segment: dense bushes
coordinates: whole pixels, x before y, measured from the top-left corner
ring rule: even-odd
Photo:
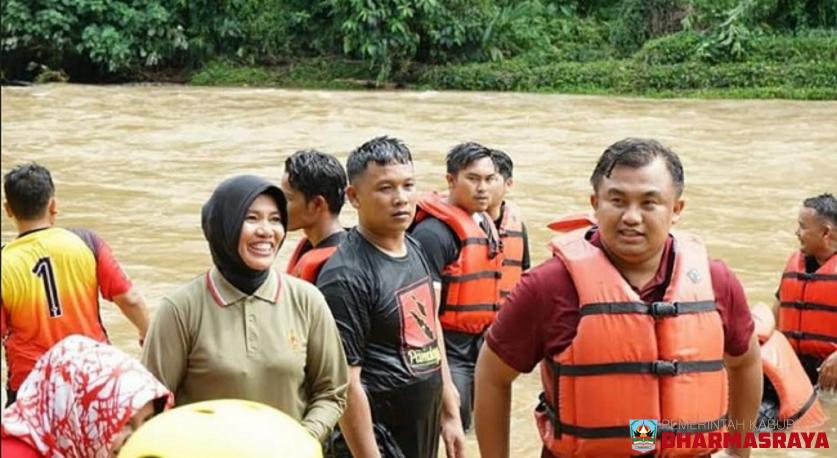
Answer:
[[[714,65],[692,62],[667,65],[647,66],[636,62],[611,60],[591,63],[556,63],[533,67],[527,64],[512,65],[480,64],[431,68],[420,75],[418,81],[421,86],[453,90],[520,91],[597,92],[644,95],[670,91],[682,91],[716,89],[733,89],[782,88],[789,90],[811,88],[830,88],[831,97],[837,96],[837,63],[799,63],[791,66],[780,63],[741,63]]]
[[[575,90],[605,88],[624,92],[709,87],[753,87],[751,82],[789,87],[783,80],[793,69],[775,70],[773,62],[815,70],[816,62],[828,69],[837,59],[837,0],[159,0],[2,0],[2,75],[4,79],[31,78],[46,68],[66,72],[72,80],[135,79],[158,75],[161,70],[195,74],[195,83],[258,84],[310,86],[315,80],[333,87],[354,87],[371,84],[417,84],[473,89]],[[766,71],[763,76],[742,74],[746,66]],[[621,76],[623,68],[649,79]]]
[[[108,74],[121,74],[135,67],[160,65],[187,46],[182,28],[177,21],[159,1],[149,0],[120,1],[116,0],[2,0],[2,31],[3,73],[13,75],[36,71],[42,66],[65,70],[93,78]]]

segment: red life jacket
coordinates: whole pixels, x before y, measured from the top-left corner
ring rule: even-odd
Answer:
[[[307,281],[314,284],[322,267],[337,249],[337,246],[331,246],[319,248],[312,248],[301,255],[308,241],[307,237],[303,237],[297,244],[289,261],[286,272],[289,274]]]
[[[775,332],[775,321],[773,313],[767,305],[760,303],[752,308],[755,330],[759,340],[762,360],[763,372],[775,389],[779,403],[778,418],[780,425],[789,426],[791,430],[814,429],[822,426],[827,418],[819,401],[816,392],[792,347],[781,332]]]
[[[501,222],[498,228],[498,232],[503,254],[502,272],[502,276],[500,280],[500,294],[501,300],[508,296],[521,277],[523,269],[524,245],[523,221],[519,218],[517,208],[505,201],[502,207],[504,207]]]
[[[490,218],[487,214],[482,215],[491,234],[486,234],[468,213],[456,206],[450,205],[445,199],[433,194],[426,194],[419,199],[416,219],[418,223],[429,215],[435,217],[452,229],[461,244],[458,258],[443,269],[442,276],[444,296],[442,300],[443,308],[439,319],[444,329],[459,332],[478,334],[482,332],[490,325],[499,309],[499,282],[501,275],[503,256],[500,250],[498,235]]]
[[[780,302],[779,317],[779,330],[785,334],[797,354],[811,355],[823,360],[837,350],[837,255],[833,255],[814,273],[806,273],[805,264],[805,256],[798,251],[789,258],[780,284],[779,295]]]
[[[727,407],[727,378],[723,363],[724,332],[721,318],[716,309],[707,253],[701,241],[681,233],[675,240],[675,257],[671,281],[661,302],[645,303],[610,262],[604,252],[582,237],[562,242],[556,246],[556,255],[563,260],[578,293],[581,318],[576,335],[567,349],[541,362],[541,373],[544,390],[536,414],[540,434],[545,445],[555,456],[627,456],[632,455],[629,422],[633,419],[657,419],[659,432],[665,431],[670,424],[678,424],[678,430],[705,432],[722,429]],[[664,456],[676,453],[692,456],[711,452],[710,449],[665,449]]]

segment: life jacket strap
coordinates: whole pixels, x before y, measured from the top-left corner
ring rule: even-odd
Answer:
[[[654,374],[660,376],[674,376],[685,373],[721,371],[725,365],[722,359],[716,360],[692,361],[660,360],[645,362],[623,362],[598,364],[560,365],[557,376],[588,376],[610,374]]]
[[[716,306],[713,300],[705,301],[675,302],[667,302],[659,301],[650,303],[640,302],[627,302],[599,303],[585,304],[580,311],[581,316],[600,314],[626,314],[630,313],[643,314],[648,314],[658,318],[677,316],[681,314],[686,314],[707,312],[716,310]]]
[[[818,334],[796,331],[782,331],[789,339],[802,340],[813,340],[829,342],[833,343],[837,343],[837,336],[833,336]]]

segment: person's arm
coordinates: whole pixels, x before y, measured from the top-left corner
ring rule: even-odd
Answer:
[[[9,332],[9,326],[10,318],[7,310],[5,304],[1,299],[0,302],[0,342],[5,342],[5,340],[8,336]]]
[[[348,366],[348,387],[345,413],[339,421],[340,429],[353,456],[361,458],[380,456],[375,438],[370,405],[361,380],[362,369],[367,341],[371,328],[370,308],[374,302],[371,292],[375,286],[368,286],[366,278],[352,267],[344,264],[328,270],[329,263],[335,262],[334,256],[326,265],[317,280],[317,286],[322,293],[335,320],[342,342]]]
[[[97,269],[97,281],[103,297],[108,300],[113,302],[119,307],[123,314],[137,329],[139,333],[140,342],[144,341],[148,330],[149,322],[149,311],[144,299],[139,291],[133,287],[132,283],[113,254],[108,244],[94,232],[81,229],[77,229],[73,232],[83,239],[95,254]]]
[[[750,338],[748,349],[741,356],[732,356],[725,353],[724,362],[727,370],[729,383],[729,413],[730,432],[741,432],[742,435],[753,431],[761,402],[763,386],[762,365],[759,345],[756,335],[752,334]],[[749,457],[750,449],[727,449],[726,452],[731,455],[741,457]]]
[[[510,448],[509,438],[510,434],[509,424],[512,394],[512,382],[521,374],[509,366],[498,357],[488,345],[484,344],[480,352],[476,366],[474,419],[476,419],[475,427],[480,453],[483,458],[509,458]]]
[[[819,371],[818,384],[821,390],[828,391],[837,390],[837,350],[829,355],[818,369]]]
[[[339,420],[346,406],[346,395],[348,380],[346,359],[339,333],[334,320],[322,295],[316,290],[312,290],[311,305],[311,325],[307,341],[307,355],[305,369],[305,384],[310,397],[301,424],[323,443]]]
[[[130,288],[126,293],[113,297],[113,301],[120,309],[123,314],[137,329],[139,333],[141,343],[143,342],[147,334],[150,319],[148,308],[144,299],[140,292],[135,288]]]
[[[176,392],[186,374],[188,355],[190,351],[190,337],[183,319],[174,304],[165,298],[156,312],[149,329],[143,348],[141,359],[142,364],[162,383],[171,391]]]
[[[456,260],[459,254],[459,243],[452,231],[445,226],[442,222],[436,219],[428,219],[418,224],[411,235],[421,246],[429,267],[430,273],[434,283],[442,283],[442,273],[447,265]]]
[[[531,263],[529,241],[528,230],[524,222],[523,224],[522,222],[523,242],[522,270],[527,271],[531,267]]]
[[[350,366],[348,370],[348,393],[346,410],[339,422],[341,431],[353,456],[360,458],[377,458],[381,456],[375,439],[369,403],[361,381],[361,366]]]
[[[447,360],[443,330],[440,319],[436,319],[437,327],[436,333],[438,345],[441,355],[441,365],[443,384],[443,391],[441,425],[441,434],[445,447],[447,458],[453,458],[464,457],[464,432],[460,412],[460,397],[452,378]],[[440,286],[434,282],[434,291],[437,305],[440,303]]]

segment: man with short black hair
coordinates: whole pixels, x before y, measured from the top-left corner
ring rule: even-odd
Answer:
[[[352,229],[321,270],[317,283],[326,298],[339,328],[350,368],[347,407],[329,446],[329,456],[430,458],[437,456],[440,431],[449,457],[462,457],[465,437],[459,419],[459,401],[447,367],[434,292],[428,266],[420,246],[405,233],[414,218],[416,199],[414,171],[410,150],[399,140],[380,136],[365,143],[353,151],[347,159],[348,186],[347,197],[358,213],[358,227]]]
[[[114,302],[139,331],[140,343],[144,338],[148,327],[149,315],[144,299],[131,283],[103,239],[91,231],[83,229],[67,229],[56,227],[57,203],[54,184],[49,170],[39,164],[31,163],[15,167],[4,176],[5,211],[17,230],[19,236],[2,248],[2,314],[0,318],[0,337],[4,342],[8,363],[7,403],[11,404],[16,399],[16,391],[34,366],[39,357],[56,343],[71,334],[80,334],[107,343],[108,338],[100,317],[99,292],[106,299]]]
[[[760,352],[753,321],[741,283],[723,262],[709,259],[705,246],[692,235],[670,232],[685,206],[683,166],[675,153],[655,140],[630,138],[612,144],[602,154],[590,179],[593,191],[590,197],[597,225],[584,233],[555,242],[554,257],[527,272],[512,292],[488,333],[477,364],[475,416],[478,441],[482,457],[508,457],[511,382],[540,363],[543,392],[535,414],[545,456],[632,456],[629,422],[635,419],[655,419],[661,431],[670,428],[694,432],[709,432],[728,426],[732,432],[752,432],[761,400],[763,379]],[[729,449],[727,453],[747,457],[750,450]],[[690,450],[696,456],[710,453],[714,447]]]
[[[491,149],[492,158],[502,179],[497,181],[491,191],[491,203],[487,210],[497,228],[503,254],[502,275],[500,282],[500,297],[504,300],[510,293],[519,280],[523,272],[530,268],[530,258],[528,232],[519,212],[515,206],[506,200],[506,196],[514,184],[513,175],[513,162],[510,156],[503,151],[496,149]]]
[[[470,428],[473,405],[473,381],[475,365],[485,331],[491,323],[500,305],[500,286],[503,257],[499,235],[490,216],[486,212],[491,202],[491,192],[501,181],[491,150],[475,141],[454,146],[446,156],[448,196],[429,194],[419,199],[415,225],[411,235],[420,242],[429,262],[434,282],[440,293],[440,319],[445,333],[445,345],[453,379],[461,399],[460,414],[465,431]]]
[[[287,199],[288,217],[288,231],[302,230],[305,235],[298,243],[288,263],[287,273],[315,284],[320,270],[329,257],[335,252],[340,242],[345,238],[346,232],[340,224],[339,215],[345,200],[345,191],[347,183],[345,171],[340,163],[334,156],[314,150],[303,150],[295,153],[285,160],[285,168],[281,183],[281,187]]]
[[[837,200],[830,192],[805,199],[799,211],[796,235],[800,243],[800,249],[792,254],[787,262],[777,295],[778,328],[785,334],[798,355],[812,383],[818,383],[821,389],[830,390],[837,389],[837,255]]]

